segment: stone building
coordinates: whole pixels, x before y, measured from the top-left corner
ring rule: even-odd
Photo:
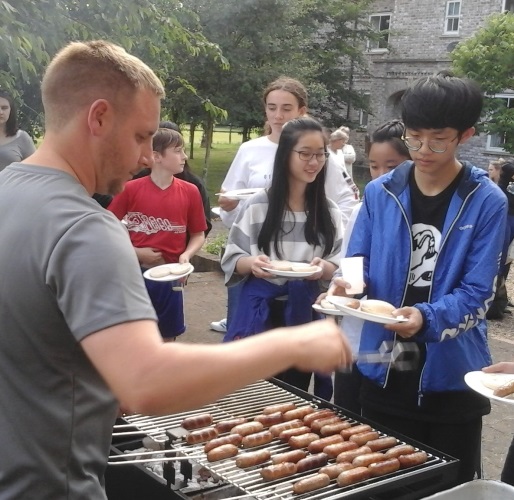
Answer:
[[[360,125],[351,135],[351,141],[357,152],[357,164],[365,164],[364,150],[367,131],[371,131],[382,122],[399,116],[397,105],[398,94],[414,80],[451,67],[450,53],[458,43],[473,35],[483,25],[490,14],[514,10],[514,0],[462,0],[458,1],[438,0],[376,0],[369,15],[369,22],[379,31],[387,30],[381,39],[368,44],[366,52],[369,71],[368,75],[358,74],[353,75],[353,88],[365,94],[370,103],[371,115],[355,109],[350,112],[351,121]],[[509,156],[501,149],[502,137],[482,135],[473,138],[459,150],[462,160],[471,160],[478,166],[487,168],[489,160]],[[514,108],[514,93],[510,92],[497,96],[506,100],[509,106]]]

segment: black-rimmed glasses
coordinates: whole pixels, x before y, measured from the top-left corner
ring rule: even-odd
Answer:
[[[305,161],[310,161],[314,156],[318,162],[325,162],[328,158],[330,154],[329,152],[314,153],[306,152],[308,151],[304,151],[292,150],[297,153],[298,153],[300,160]]]

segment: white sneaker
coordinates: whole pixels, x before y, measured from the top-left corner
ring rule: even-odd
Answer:
[[[210,325],[211,330],[222,333],[226,333],[227,331],[227,320],[225,317],[223,320],[211,322]]]

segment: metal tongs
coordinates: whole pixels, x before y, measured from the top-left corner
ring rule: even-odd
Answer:
[[[419,348],[417,342],[406,342],[384,341],[377,352],[368,353],[364,352],[360,352],[354,357],[354,361],[358,361],[364,363],[371,363],[390,364],[395,370],[402,371],[413,370],[417,366],[419,358]]]

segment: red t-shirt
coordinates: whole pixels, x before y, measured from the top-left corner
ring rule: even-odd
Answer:
[[[196,186],[180,179],[174,178],[172,184],[164,190],[155,185],[150,176],[137,179],[127,182],[124,191],[114,198],[108,208],[120,219],[126,221],[131,241],[134,247],[151,247],[161,251],[166,262],[178,262],[178,258],[186,249],[188,234],[202,232],[207,228],[201,196]]]

